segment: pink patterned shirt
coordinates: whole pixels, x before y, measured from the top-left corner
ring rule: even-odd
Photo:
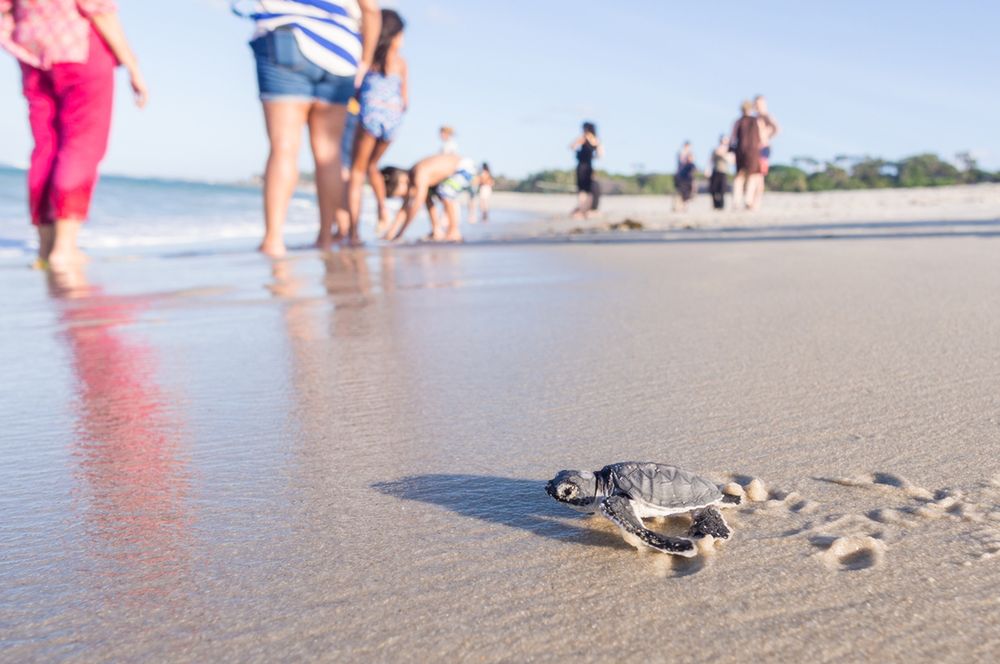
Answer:
[[[84,63],[88,57],[91,24],[89,19],[91,15],[112,13],[117,10],[114,0],[0,0],[0,46],[10,52],[21,61],[30,66],[47,70],[58,63]]]

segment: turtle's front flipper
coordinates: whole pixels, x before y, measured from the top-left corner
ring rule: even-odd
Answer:
[[[636,541],[646,546],[668,554],[690,557],[696,555],[697,551],[694,545],[690,540],[665,536],[646,529],[639,518],[634,513],[630,499],[625,496],[612,496],[601,502],[601,513],[621,529],[626,540],[632,543]]]
[[[688,532],[688,536],[697,539],[710,535],[718,539],[727,539],[731,536],[732,532],[719,510],[714,507],[710,506],[694,512],[692,524]]]

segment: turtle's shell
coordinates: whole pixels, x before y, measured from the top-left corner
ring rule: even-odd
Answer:
[[[713,482],[675,466],[648,462],[621,462],[604,467],[601,472],[612,481],[618,492],[628,495],[629,498],[672,511],[683,512],[714,504],[722,499],[723,494]]]

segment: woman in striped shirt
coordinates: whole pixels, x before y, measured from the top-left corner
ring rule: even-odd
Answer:
[[[288,207],[298,179],[297,164],[303,125],[308,125],[314,159],[320,218],[317,247],[329,250],[335,239],[333,224],[337,223],[339,237],[347,233],[349,222],[346,206],[346,189],[341,170],[340,146],[346,117],[346,105],[371,64],[380,30],[380,11],[376,0],[259,0],[252,3],[253,10],[245,13],[237,2],[234,10],[255,20],[257,29],[251,44],[256,60],[258,83],[270,145],[264,187],[265,235],[259,250],[270,257],[282,257],[286,251],[283,232]]]

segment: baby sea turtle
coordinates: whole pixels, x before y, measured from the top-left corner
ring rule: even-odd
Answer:
[[[710,535],[719,539],[729,539],[731,530],[716,506],[740,505],[743,499],[739,496],[725,494],[712,482],[675,466],[648,462],[621,462],[609,465],[596,472],[569,470],[560,471],[546,486],[546,491],[551,497],[577,511],[592,514],[599,511],[621,529],[624,539],[635,546],[641,544],[668,554],[691,557],[698,553],[693,540]],[[642,522],[643,518],[668,516],[683,513],[692,513],[692,523],[685,538],[665,536],[647,529]]]

